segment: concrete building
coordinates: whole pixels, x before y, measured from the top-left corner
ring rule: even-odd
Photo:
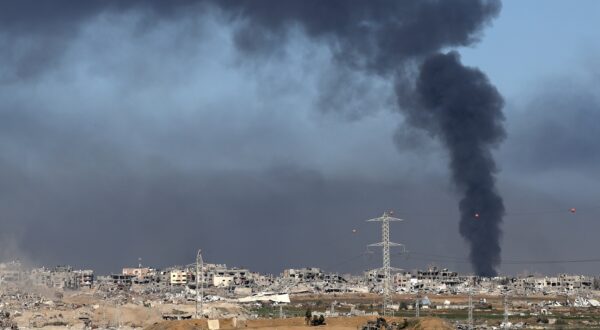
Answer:
[[[463,281],[459,276],[457,272],[451,271],[445,268],[443,269],[439,269],[436,267],[431,267],[425,271],[417,271],[417,279],[424,280],[441,284],[448,286],[456,286],[463,282]]]
[[[34,286],[47,287],[53,287],[52,283],[52,279],[50,271],[44,267],[40,268],[37,268],[32,270],[30,274],[30,278]]]
[[[85,287],[90,288],[93,286],[94,282],[94,274],[93,270],[78,270],[74,272],[76,281],[78,282],[79,287]]]
[[[148,267],[137,267],[135,268],[123,268],[122,270],[122,274],[125,275],[136,277],[140,279],[149,277],[156,271]]]
[[[209,277],[213,278],[212,282],[215,283],[214,277],[217,277],[222,280],[227,277],[232,277],[231,286],[249,286],[252,282],[250,275],[250,273],[247,269],[237,268],[216,268],[209,272]]]
[[[0,284],[15,283],[20,282],[23,278],[22,264],[18,261],[12,261],[5,263],[0,263]]]
[[[212,285],[216,287],[229,287],[234,285],[234,277],[229,275],[214,275]]]
[[[170,271],[166,270],[159,270],[161,271],[157,271],[157,276],[156,274],[155,280],[160,283],[162,283],[166,285],[170,284]]]
[[[186,285],[188,282],[188,280],[191,280],[191,276],[192,275],[188,276],[188,272],[184,270],[171,270],[170,275],[170,282],[168,282],[172,285]]]
[[[373,284],[382,283],[385,276],[381,270],[382,269],[371,269],[373,270],[369,270],[364,273],[364,277],[365,281],[369,284]]]
[[[132,283],[133,276],[129,275],[117,274],[111,274],[109,279],[110,283],[111,283],[115,285],[125,287],[129,287],[133,284]]]
[[[75,289],[79,288],[79,283],[73,270],[71,266],[67,265],[59,265],[50,269],[50,286],[54,288],[61,289]]]
[[[285,269],[282,275],[283,278],[287,279],[291,279],[299,281],[306,281],[323,280],[324,275],[320,268],[310,267],[295,269]]]

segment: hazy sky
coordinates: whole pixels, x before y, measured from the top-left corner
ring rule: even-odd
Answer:
[[[158,267],[193,262],[197,248],[203,248],[205,260],[276,274],[286,267],[319,266],[329,271],[358,272],[380,264],[379,250],[365,253],[367,244],[380,241],[380,227],[363,221],[391,208],[406,221],[392,226],[392,241],[405,243],[411,254],[393,259],[394,266],[409,269],[433,264],[468,272],[467,247],[458,232],[458,197],[449,176],[446,151],[427,135],[404,131],[403,114],[397,111],[392,79],[339,65],[338,55],[328,43],[292,26],[282,42],[276,34],[263,37],[277,45],[259,56],[240,50],[238,37],[246,24],[211,6],[156,6],[116,5],[107,10],[90,5],[59,5],[53,2],[2,2],[0,6],[0,102],[0,259],[20,258],[39,265],[70,264],[109,273],[138,262]],[[495,153],[499,170],[497,182],[507,210],[503,228],[501,272],[600,272],[600,263],[523,264],[512,261],[595,258],[600,211],[600,90],[599,1],[516,1],[504,1],[500,15],[485,27],[479,41],[467,47],[445,47],[460,52],[464,64],[481,68],[504,96],[507,137]]]

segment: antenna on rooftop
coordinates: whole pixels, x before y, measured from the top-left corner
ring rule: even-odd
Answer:
[[[382,222],[382,241],[377,243],[371,244],[369,246],[382,246],[383,266],[380,270],[384,272],[383,285],[383,303],[382,307],[383,315],[387,315],[387,310],[392,302],[391,289],[391,285],[390,281],[391,277],[390,254],[390,246],[401,246],[404,250],[404,245],[402,244],[390,242],[389,237],[389,225],[390,221],[404,221],[401,219],[392,217],[393,211],[385,212],[381,217],[365,220],[368,222]],[[394,270],[400,270],[395,268],[394,268]]]

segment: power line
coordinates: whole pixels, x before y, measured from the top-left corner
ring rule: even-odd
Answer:
[[[401,256],[408,260],[422,261],[427,262],[442,262],[464,264],[470,264],[471,262],[468,258],[455,256],[414,252],[409,252],[391,253],[390,256],[392,258]],[[546,260],[537,260],[533,259],[527,260],[515,260],[511,259],[503,260],[501,264],[510,265],[533,264],[539,265],[542,264],[561,264],[584,263],[600,263],[600,258],[587,258],[583,259],[568,259]],[[326,269],[330,269],[349,264],[363,257],[367,257],[372,257],[372,252],[365,251],[359,254],[351,256],[335,263],[332,263],[323,267]],[[368,263],[360,263],[364,266],[373,260],[369,258]]]
[[[575,263],[591,263],[600,262],[600,259],[575,259],[573,260],[528,260],[508,261],[504,261],[501,263],[506,264],[554,264]]]
[[[600,258],[587,258],[585,259],[568,259],[546,260],[536,260],[532,259],[528,260],[515,260],[507,259],[502,261],[502,264],[552,264],[575,263],[591,263],[600,262]],[[471,262],[468,258],[452,256],[448,256],[435,254],[430,254],[414,252],[410,252],[407,257],[413,260],[434,261],[442,261],[462,263],[469,263]],[[411,257],[411,255],[423,256],[421,258],[417,257],[418,258]],[[399,252],[393,256],[400,256]]]
[[[349,263],[367,255],[370,255],[370,253],[365,251],[361,253],[350,257],[346,259],[342,260],[338,262],[327,265],[324,267],[322,268],[329,269],[341,266]]]
[[[591,207],[579,208],[574,207],[570,207],[551,209],[529,210],[525,210],[507,211],[504,215],[504,217],[516,217],[523,216],[555,214],[573,214],[582,213],[589,214],[589,211],[595,211],[600,210],[600,206],[595,206]],[[448,217],[448,212],[444,213],[414,212],[403,212],[403,215],[414,217]]]

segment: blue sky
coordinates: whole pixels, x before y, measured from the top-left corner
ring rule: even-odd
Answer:
[[[551,0],[545,1],[523,0],[508,0],[503,2],[502,13],[484,33],[482,41],[467,49],[461,49],[465,63],[479,67],[485,71],[509,101],[522,97],[535,86],[547,79],[563,75],[573,76],[585,73],[590,62],[600,54],[600,21],[597,17],[600,13],[600,2],[592,0],[569,1]]]

